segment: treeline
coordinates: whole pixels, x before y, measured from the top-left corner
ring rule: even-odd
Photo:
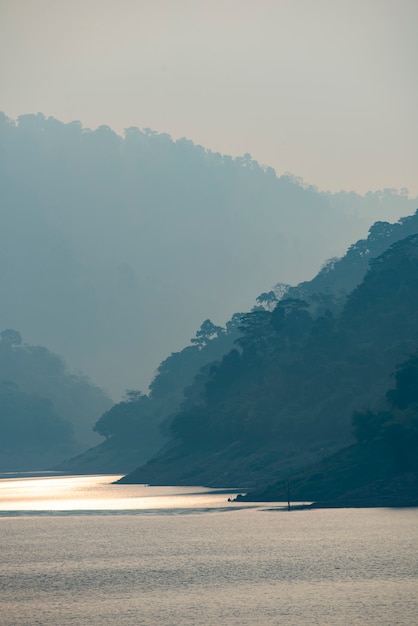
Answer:
[[[66,471],[118,473],[131,471],[140,463],[144,463],[156,453],[171,437],[170,424],[176,412],[189,395],[193,384],[193,393],[199,394],[205,383],[207,375],[212,363],[221,359],[223,355],[230,351],[239,333],[240,314],[235,314],[225,327],[216,326],[209,320],[204,321],[188,345],[182,351],[173,353],[161,363],[151,384],[148,394],[132,389],[126,391],[124,399],[105,412],[97,421],[93,430],[104,437],[105,441],[75,458],[59,464],[58,468]]]
[[[273,311],[255,311],[243,316],[237,348],[212,367],[201,404],[190,406],[177,415],[172,425],[172,431],[178,437],[198,445],[228,445],[239,439],[275,439],[295,442],[333,439],[344,443],[350,435],[350,422],[346,419],[356,407],[369,404],[375,397],[382,380],[398,362],[398,358],[415,348],[417,325],[414,315],[418,307],[418,276],[413,258],[406,254],[408,245],[413,249],[417,236],[412,236],[374,261],[364,281],[349,297],[340,315],[336,317],[329,310],[318,317],[312,317],[308,302],[292,298],[283,298]]]
[[[72,456],[86,447],[97,443],[101,440],[93,431],[93,427],[98,418],[111,404],[111,400],[101,389],[94,385],[84,376],[70,372],[61,358],[42,347],[23,344],[21,334],[13,329],[4,329],[0,334],[0,471],[45,469],[66,457]]]
[[[325,284],[324,292],[316,292],[309,283],[288,290],[272,311],[259,307],[241,317],[235,347],[218,362],[208,366],[188,390],[180,409],[170,421],[171,440],[167,448],[124,480],[150,482],[174,481],[183,483],[256,485],[308,464],[354,442],[352,419],[353,413],[362,415],[360,422],[366,428],[368,409],[374,406],[390,387],[391,373],[418,348],[418,234],[418,213],[395,224],[380,223],[371,228],[368,240],[353,245],[344,258],[327,265],[312,283]],[[355,285],[360,278],[360,283],[347,295],[349,285]],[[307,298],[294,297],[303,293]]]
[[[0,233],[0,282],[2,289],[0,316],[3,327],[18,328],[30,343],[46,345],[118,397],[126,387],[146,388],[163,356],[171,351],[178,351],[201,321],[208,317],[218,322],[229,319],[233,311],[249,309],[260,288],[260,275],[265,286],[281,281],[295,283],[305,276],[308,266],[314,272],[324,258],[339,254],[378,217],[407,214],[415,207],[406,194],[388,190],[359,196],[353,193],[325,194],[289,175],[278,175],[270,168],[262,166],[247,155],[235,158],[211,152],[185,139],[175,141],[165,134],[146,129],[128,128],[122,138],[105,125],[91,132],[79,122],[65,124],[42,115],[22,115],[16,122],[0,114],[0,200],[2,208],[2,227]]]

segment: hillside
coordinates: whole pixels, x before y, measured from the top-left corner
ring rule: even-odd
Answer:
[[[379,256],[393,243],[418,232],[418,211],[413,215],[401,218],[398,222],[393,223],[378,221],[371,226],[367,238],[359,240],[350,246],[344,256],[328,260],[320,271],[312,280],[303,282],[294,287],[290,287],[287,292],[287,297],[303,299],[308,301],[312,310],[317,314],[322,313],[328,308],[334,312],[340,311],[348,295],[361,283],[369,268],[370,261]]]
[[[237,499],[241,501],[314,501],[314,507],[409,506],[418,506],[418,352],[400,365],[394,371],[395,389],[389,389],[376,409],[353,413],[352,425],[357,442],[301,472],[292,473],[266,488],[252,491],[245,496],[239,495]]]
[[[83,454],[58,465],[58,469],[75,472],[100,472],[104,471],[129,472],[152,457],[162,445],[170,441],[170,423],[181,405],[199,402],[206,385],[210,371],[229,352],[236,347],[242,332],[240,328],[244,314],[236,313],[224,328],[214,325],[209,319],[204,322],[186,347],[181,351],[172,354],[161,363],[146,398],[142,395],[140,403],[135,400],[135,394],[115,406],[98,421],[96,429],[107,440]],[[272,290],[259,296],[252,312],[272,311],[279,300],[303,292],[308,299],[311,315],[318,317],[327,303],[335,312],[341,309],[347,297],[348,285],[355,286],[365,275],[370,259],[379,254],[391,243],[414,232],[418,232],[418,213],[394,224],[378,223],[372,226],[367,240],[360,240],[351,246],[344,257],[327,264],[317,277],[296,287],[278,285]],[[221,481],[231,464],[229,452],[223,463],[217,452],[216,465]],[[301,456],[301,463],[305,460],[306,451]],[[213,474],[215,465],[211,462],[210,467]],[[261,470],[264,464],[255,461]],[[320,450],[312,455],[322,454]]]
[[[233,346],[236,339],[239,335],[238,326],[240,317],[238,313],[229,321],[225,328],[214,325],[210,320],[205,320],[191,340],[191,344],[179,352],[173,353],[161,363],[151,384],[149,394],[144,394],[137,390],[127,390],[124,399],[105,412],[95,423],[94,431],[102,436],[105,440],[77,456],[66,460],[56,465],[55,470],[76,473],[126,473],[150,459],[168,439],[170,420],[185,400],[193,381],[199,391],[199,384],[203,385],[208,365],[221,359]]]
[[[98,387],[92,384],[86,377],[69,371],[62,359],[44,347],[24,344],[18,330],[6,329],[0,333],[0,471],[23,471],[44,469],[63,458],[74,455],[87,447],[100,441],[100,437],[93,431],[93,426],[102,413],[112,405],[111,399]]]
[[[238,501],[263,502],[287,502],[289,497],[291,505],[296,506],[298,502],[313,502],[312,508],[353,507],[377,507],[418,506],[418,468],[403,471],[399,471],[388,463],[388,447],[379,441],[373,443],[353,445],[299,472],[290,472],[287,476],[267,487],[250,491],[244,496],[240,494],[237,498]],[[415,455],[417,450],[415,445]]]
[[[390,377],[396,366],[416,350],[418,343],[418,235],[411,235],[394,243],[382,254],[370,262],[370,268],[362,281],[346,299],[341,311],[333,314],[329,311],[317,316],[311,312],[308,303],[296,298],[283,298],[272,311],[256,310],[242,317],[240,338],[237,347],[211,368],[204,387],[199,395],[191,393],[171,423],[171,438],[165,449],[145,465],[121,480],[131,482],[253,486],[265,484],[320,460],[353,442],[351,420],[353,412],[374,405],[390,386]],[[415,217],[406,221],[408,230],[412,228]]]
[[[45,345],[106,389],[117,401],[128,387],[146,390],[160,361],[169,353],[179,351],[202,320],[209,318],[222,325],[236,311],[249,310],[257,293],[279,281],[294,284],[316,272],[325,258],[341,255],[351,242],[364,235],[375,219],[395,219],[412,211],[416,202],[390,189],[361,196],[352,193],[331,194],[319,191],[290,175],[277,173],[253,160],[249,154],[236,158],[214,153],[185,139],[174,141],[166,134],[129,127],[122,138],[106,126],[91,131],[78,122],[66,123],[40,115],[22,115],[16,122],[0,114],[0,202],[2,209],[2,228],[0,234],[0,282],[2,289],[0,316],[3,328],[17,328],[32,345]]]

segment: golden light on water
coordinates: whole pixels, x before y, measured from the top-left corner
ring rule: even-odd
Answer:
[[[122,476],[119,475],[60,476],[13,478],[4,478],[0,480],[0,512],[13,511],[91,511],[144,510],[202,508],[215,508],[222,504],[227,504],[228,490],[213,493],[210,489],[195,487],[186,488],[164,487],[149,487],[145,485],[118,485],[112,484]]]

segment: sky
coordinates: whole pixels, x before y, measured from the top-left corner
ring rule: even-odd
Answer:
[[[417,157],[418,66],[418,1],[411,0],[0,0],[0,109],[10,117],[39,112],[66,122],[79,119],[89,129],[105,124],[122,133],[124,128],[136,126],[169,133],[173,138],[187,137],[209,149],[234,156],[249,153],[261,164],[274,167],[278,174],[289,172],[324,190],[366,191],[387,188],[408,188],[411,196],[418,195]]]

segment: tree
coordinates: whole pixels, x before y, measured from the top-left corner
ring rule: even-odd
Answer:
[[[115,405],[101,416],[94,426],[93,430],[108,439],[112,437],[123,438],[127,438],[136,437],[148,420],[149,415],[148,406],[150,401],[148,397],[137,390],[127,390],[125,395],[126,399],[120,402]]]
[[[0,333],[1,341],[4,345],[13,346],[18,346],[22,344],[22,339],[21,334],[17,331],[13,329],[5,329]]]
[[[201,349],[206,346],[209,342],[225,333],[225,329],[212,323],[210,319],[206,319],[202,324],[200,328],[196,333],[196,337],[191,339],[191,343],[197,346]]]
[[[275,306],[277,304],[278,298],[272,289],[271,291],[262,293],[256,299],[257,303],[266,310],[271,311]]]
[[[265,340],[271,328],[271,312],[264,310],[254,310],[241,316],[239,329],[243,335],[236,340],[236,343],[244,349],[250,349],[257,351],[265,345]]]
[[[127,389],[125,393],[125,401],[128,403],[138,402],[140,400],[144,397],[144,395],[141,390],[133,389]]]
[[[292,342],[305,337],[310,330],[312,323],[312,319],[308,309],[308,305],[306,301],[295,298],[287,298],[280,301],[272,312],[271,323],[276,332],[284,336]]]

